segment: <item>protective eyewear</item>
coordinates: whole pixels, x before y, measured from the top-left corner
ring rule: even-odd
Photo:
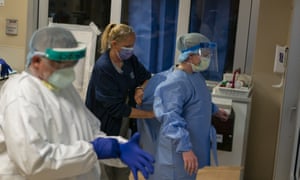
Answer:
[[[206,71],[214,72],[218,72],[219,71],[218,64],[217,47],[217,43],[213,42],[203,42],[205,43],[200,43],[197,45],[187,49],[183,50],[182,49],[182,53],[192,53],[200,56],[200,58],[202,57],[210,59],[210,62],[209,67]]]
[[[182,53],[190,51],[191,52],[198,52],[195,54],[199,54],[197,55],[204,57],[208,57],[212,56],[213,52],[212,52],[217,46],[215,42],[204,42],[206,43],[201,43],[197,45],[187,49],[183,50]]]
[[[77,47],[73,48],[48,48],[43,52],[38,51],[34,52],[34,55],[40,55],[45,57],[50,60],[58,62],[69,61],[77,61],[80,59],[84,58],[86,53],[86,45],[82,43],[79,43]]]

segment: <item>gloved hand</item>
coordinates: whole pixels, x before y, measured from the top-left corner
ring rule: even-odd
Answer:
[[[120,149],[119,144],[117,140],[112,138],[98,138],[94,140],[90,143],[92,144],[97,155],[98,159],[116,158],[118,158],[120,155]]]
[[[0,58],[1,71],[0,75],[3,79],[4,78],[9,76],[9,71],[12,71],[12,68],[6,63],[4,59]]]
[[[142,172],[143,176],[147,179],[150,173],[152,174],[154,170],[153,166],[154,160],[154,159],[151,155],[144,151],[139,147],[139,141],[140,135],[139,133],[135,133],[132,137],[127,143],[121,144],[120,145],[120,158],[124,163],[128,165],[132,172],[135,180],[137,180],[137,174],[139,170]]]

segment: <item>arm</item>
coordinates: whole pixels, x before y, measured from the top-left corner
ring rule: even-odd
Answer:
[[[134,98],[137,104],[140,105],[141,105],[143,99],[144,91],[145,88],[148,82],[148,80],[145,80],[143,84],[137,87],[136,86]]]
[[[155,114],[157,118],[161,123],[161,131],[163,135],[171,139],[176,145],[176,152],[183,152],[188,151],[192,149],[192,145],[190,141],[189,133],[187,129],[187,122],[182,115],[184,107],[184,105],[188,98],[190,92],[187,87],[188,87],[184,81],[173,83],[166,83],[164,82],[157,87],[154,94],[154,102],[153,106]]]
[[[131,118],[138,118],[136,119],[145,118],[143,119],[148,118],[154,118],[155,116],[153,111],[147,111],[134,108],[131,108],[131,112],[129,116]]]
[[[135,90],[135,93],[134,98],[137,104],[140,105],[142,102],[143,97],[144,93],[144,90],[148,82],[151,77],[151,73],[148,71],[146,69],[143,65],[143,64],[140,63],[134,55],[134,58],[132,59],[134,72],[135,73],[138,84],[138,85]]]
[[[94,97],[90,97],[91,100],[95,102],[93,103],[97,105],[95,106],[91,106],[92,112],[96,114],[100,112],[109,114],[110,117],[120,118],[123,117],[127,117],[129,116],[131,112],[131,107],[125,103],[125,94],[119,90],[119,84],[118,80],[114,78],[114,72],[111,72],[103,68],[106,68],[104,67],[95,67],[96,69],[92,72],[94,73],[90,82],[91,83],[92,82],[95,86],[95,90]],[[100,106],[103,108],[99,109],[99,107]]]
[[[221,120],[222,121],[227,121],[229,117],[229,115],[224,109],[220,108],[216,105],[213,103],[212,104],[212,115],[217,118]]]
[[[96,93],[96,98],[99,102],[103,103],[102,104],[112,117],[121,117],[140,118],[153,118],[155,114],[151,111],[147,111],[141,110],[131,107],[124,102],[124,98],[122,93],[121,93],[116,85],[116,83],[108,72],[101,69],[100,69],[95,72],[97,72],[96,78],[93,82],[97,82]],[[142,86],[145,87],[148,82],[148,80],[145,80]],[[140,92],[143,93],[142,89]],[[96,79],[98,78],[97,77],[102,77],[100,78]]]
[[[71,144],[59,143],[59,140],[54,143],[52,138],[47,135],[51,132],[48,125],[43,121],[44,117],[44,113],[41,111],[41,107],[28,103],[21,99],[14,101],[7,106],[3,112],[3,123],[1,124],[6,144],[7,151],[10,159],[11,159],[22,174],[29,177],[33,176],[38,179],[42,179],[50,174],[53,179],[58,179],[75,176],[86,173],[92,169],[97,161],[96,157],[91,144],[85,141],[77,141]]]
[[[161,128],[163,135],[174,140],[174,144],[178,144],[176,148],[176,152],[182,153],[182,157],[184,162],[184,167],[186,171],[190,175],[197,172],[198,168],[198,161],[196,156],[192,150],[192,144],[190,143],[188,130],[186,128],[186,121],[181,115],[183,112],[184,106],[187,100],[189,92],[187,88],[188,86],[183,82],[179,82],[160,87],[158,87],[155,93],[155,97],[154,108],[158,118],[162,123],[162,128]],[[183,86],[181,88],[179,84]]]
[[[182,155],[184,163],[184,167],[187,173],[191,175],[194,173],[197,173],[198,169],[198,161],[196,156],[191,149],[190,151],[182,152]]]
[[[153,173],[154,169],[153,167],[154,159],[150,154],[142,150],[139,146],[139,141],[140,135],[137,133],[132,136],[132,138],[127,142],[123,143],[119,143],[116,139],[110,138],[98,138],[92,141],[93,146],[97,155],[98,159],[115,158],[120,158],[131,170],[134,176],[135,180],[137,180],[137,171],[141,171],[145,178],[147,179],[150,173]]]

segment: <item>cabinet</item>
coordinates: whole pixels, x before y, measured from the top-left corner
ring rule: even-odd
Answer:
[[[251,104],[252,97],[251,96],[246,98],[240,98],[226,96],[216,95],[212,95],[214,101],[223,102],[221,101],[217,101],[220,99],[229,100],[232,102],[231,105],[232,110],[235,114],[234,118],[233,131],[232,147],[231,151],[218,150],[217,154],[218,154],[219,165],[222,166],[239,166],[243,167],[245,166],[245,162],[247,146],[248,133],[250,116]]]

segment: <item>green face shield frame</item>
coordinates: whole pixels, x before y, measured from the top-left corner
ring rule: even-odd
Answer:
[[[45,57],[51,60],[56,61],[76,61],[80,59],[85,57],[86,52],[86,48],[85,44],[81,43],[75,48],[47,48],[45,51]]]

